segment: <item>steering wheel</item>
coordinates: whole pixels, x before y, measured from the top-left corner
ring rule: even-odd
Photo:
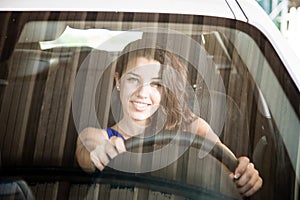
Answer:
[[[142,172],[135,173],[116,170],[111,170],[107,166],[106,169],[100,173],[102,180],[107,179],[111,185],[119,185],[131,187],[137,187],[146,188],[171,194],[188,197],[192,199],[240,199],[240,195],[237,198],[236,191],[229,190],[224,193],[217,189],[207,188],[200,185],[194,185],[193,183],[189,182],[173,180],[166,177],[158,171]],[[185,132],[181,132],[177,134],[173,131],[164,131],[152,136],[143,138],[133,137],[125,141],[125,146],[128,152],[140,152],[142,146],[142,153],[147,153],[153,151],[153,146],[156,146],[156,150],[170,144],[171,142],[175,145],[181,145],[189,148],[192,147],[196,149],[201,149],[208,152],[210,156],[207,156],[208,160],[214,158],[214,163],[222,163],[229,171],[234,171],[238,164],[237,159],[221,145],[213,142],[193,133]],[[136,165],[130,159],[130,157],[120,155],[111,160],[113,163],[116,159],[120,159],[117,163],[125,165]],[[229,178],[228,174],[223,175],[226,180],[223,179],[225,185],[222,186],[228,187],[228,182],[232,182]],[[211,163],[207,163],[210,170],[204,174],[214,173],[215,171],[210,166]],[[220,164],[218,167],[223,168]],[[221,177],[217,177],[219,181]]]
[[[125,146],[127,150],[134,151],[142,146],[145,148],[150,147],[156,144],[163,145],[168,145],[172,141],[177,144],[184,146],[188,146],[203,150],[205,151],[214,157],[219,161],[225,165],[233,173],[238,165],[238,159],[222,145],[214,142],[203,137],[189,132],[180,132],[179,134],[175,134],[174,131],[165,131],[151,137],[147,137],[143,138],[133,137],[125,141]]]

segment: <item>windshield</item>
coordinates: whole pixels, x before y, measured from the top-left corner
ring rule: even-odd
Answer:
[[[166,154],[180,152],[172,159],[164,160],[161,155],[152,155],[152,166],[146,170],[136,171],[131,165],[128,169],[124,164],[109,167],[113,171],[99,172],[92,175],[82,171],[75,157],[76,141],[79,133],[86,127],[107,128],[118,122],[121,114],[117,110],[115,76],[116,62],[125,46],[132,42],[146,38],[154,40],[167,50],[177,55],[188,68],[187,85],[185,89],[191,95],[188,106],[194,113],[207,121],[221,141],[237,156],[245,155],[250,158],[263,178],[265,184],[257,194],[259,199],[281,197],[285,199],[296,199],[299,188],[300,164],[299,154],[300,150],[300,116],[299,109],[300,95],[280,59],[266,38],[256,29],[244,23],[226,19],[202,16],[135,13],[76,13],[60,12],[4,13],[0,15],[4,25],[14,21],[15,23],[2,30],[2,34],[7,38],[1,47],[0,73],[1,77],[0,116],[0,139],[1,169],[10,176],[17,175],[26,181],[36,198],[50,196],[56,198],[61,195],[72,199],[74,193],[83,198],[133,199],[137,196],[144,199],[181,197],[194,198],[199,188],[204,196],[234,198],[241,198],[231,182],[227,178],[228,170],[222,167],[216,159],[206,153],[200,156],[197,148],[187,148],[171,147]],[[175,182],[169,187],[162,187],[171,180]],[[141,183],[140,177],[149,178]],[[181,91],[174,95],[181,96]],[[117,172],[122,173],[121,179]],[[214,171],[204,176],[209,171]]]

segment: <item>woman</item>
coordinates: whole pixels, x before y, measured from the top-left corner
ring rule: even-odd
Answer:
[[[139,48],[145,45],[145,40],[139,40],[130,44],[126,47],[116,63],[116,71],[114,76],[121,103],[122,108],[120,120],[116,124],[109,128],[105,129],[86,128],[80,134],[80,138],[77,142],[76,154],[79,165],[86,171],[92,172],[96,169],[103,170],[110,160],[119,154],[126,151],[124,141],[131,137],[145,133],[147,129],[153,131],[153,127],[159,129],[159,127],[168,130],[181,130],[191,132],[221,143],[206,121],[195,115],[191,110],[187,102],[189,97],[187,90],[188,82],[187,65],[183,65],[180,58],[166,51],[155,46],[152,48]],[[250,196],[256,192],[262,185],[262,180],[254,166],[247,157],[239,157],[239,164],[234,173],[230,174],[231,179],[234,180],[240,193],[245,196]],[[162,116],[165,116],[163,123],[163,127],[159,126]],[[164,114],[158,116],[159,112]]]

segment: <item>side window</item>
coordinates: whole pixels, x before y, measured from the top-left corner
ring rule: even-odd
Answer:
[[[244,30],[251,30],[249,34],[236,29],[224,27],[215,27],[207,26],[208,31],[203,34],[200,40],[215,64],[217,71],[221,75],[226,91],[226,114],[224,127],[221,136],[222,141],[228,146],[238,155],[248,155],[253,161],[258,169],[264,180],[264,185],[262,195],[268,194],[270,196],[261,196],[262,199],[267,198],[285,198],[287,197],[294,198],[294,191],[290,191],[299,186],[299,173],[300,167],[299,153],[300,129],[299,114],[295,108],[293,97],[289,96],[290,90],[296,89],[289,86],[286,79],[282,84],[282,78],[290,79],[289,75],[285,72],[285,68],[278,57],[276,53],[266,39],[258,30],[254,30],[250,27],[244,28]],[[272,66],[275,61],[276,60],[276,66]],[[279,73],[281,69],[285,74]]]
[[[276,192],[279,196],[290,193],[289,188],[283,189],[285,184],[292,186],[299,183],[299,154],[300,148],[299,144],[300,138],[300,126],[299,117],[291,103],[292,99],[287,96],[288,89],[293,89],[280,84],[278,77],[285,77],[284,73],[279,75],[277,70],[271,67],[268,55],[278,55],[274,52],[268,52],[275,50],[266,48],[261,50],[255,41],[250,36],[243,32],[236,31],[234,40],[232,41],[239,55],[249,70],[249,75],[254,79],[257,90],[254,97],[257,103],[256,114],[251,116],[250,123],[250,137],[254,138],[255,143],[253,147],[253,158],[262,164],[257,163],[261,168],[262,173],[265,179],[265,186],[268,187],[274,181],[277,185],[273,185],[273,196]],[[279,181],[274,179],[274,175],[276,177],[282,176],[291,178],[283,178]],[[266,45],[268,42],[263,38],[258,38]],[[275,66],[284,69],[284,66]],[[261,36],[259,33],[257,37]],[[295,179],[290,177],[296,177]]]
[[[235,44],[241,56],[245,62],[249,70],[257,85],[261,91],[264,98],[269,108],[269,111],[274,122],[277,127],[279,132],[283,139],[287,148],[289,155],[295,169],[297,165],[300,161],[297,157],[299,144],[299,135],[300,125],[299,118],[296,113],[291,104],[290,101],[286,95],[286,93],[280,84],[271,67],[265,57],[263,53],[256,44],[249,36],[241,32],[237,34]],[[259,110],[263,115],[266,112],[264,107],[260,107]]]

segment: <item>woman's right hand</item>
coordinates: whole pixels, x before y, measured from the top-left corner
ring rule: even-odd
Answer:
[[[117,155],[126,151],[125,145],[123,139],[122,139],[119,137],[114,136],[109,139],[105,139],[100,142],[101,143],[97,145],[95,149],[90,152],[90,158],[93,163],[97,169],[98,168],[99,170],[103,170],[105,166],[109,163],[110,160],[117,156]]]
[[[76,155],[78,163],[83,170],[87,172],[91,172],[95,171],[95,167],[99,169],[99,170],[103,170],[106,165],[108,164],[109,160],[114,158],[118,154],[126,151],[124,141],[120,138],[116,137],[112,137],[109,139],[106,131],[102,129],[98,129],[90,127],[81,131],[77,140]]]

